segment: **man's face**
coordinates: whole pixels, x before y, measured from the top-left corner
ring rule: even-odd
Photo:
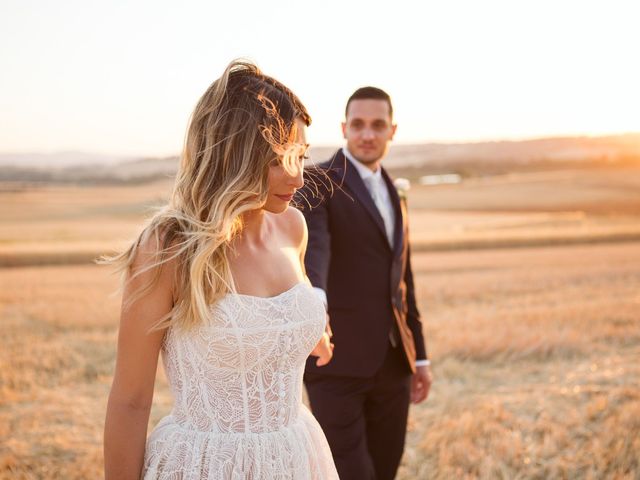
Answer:
[[[357,99],[351,101],[348,108],[346,120],[342,125],[343,135],[347,142],[347,148],[356,159],[373,170],[377,170],[380,162],[388,151],[389,143],[393,138],[397,126],[392,123],[388,104],[385,100],[371,99]]]

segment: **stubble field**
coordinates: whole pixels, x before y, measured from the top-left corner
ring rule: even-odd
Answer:
[[[633,171],[553,172],[506,178],[477,179],[450,186],[413,188],[409,193],[414,251],[413,263],[435,380],[428,402],[412,407],[406,452],[398,479],[498,478],[640,478],[640,170]],[[16,188],[0,190],[0,333],[4,343],[0,351],[0,478],[102,478],[102,426],[115,356],[119,300],[113,293],[119,280],[106,268],[87,263],[92,256],[123,244],[137,230],[148,208],[163,201],[169,182],[133,186]],[[171,409],[170,392],[160,371],[149,428]]]

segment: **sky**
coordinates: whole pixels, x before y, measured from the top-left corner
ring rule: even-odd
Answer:
[[[111,155],[158,156],[175,155],[180,151],[191,111],[200,96],[233,58],[247,58],[294,90],[306,105],[314,120],[307,137],[314,145],[336,145],[342,142],[340,127],[347,98],[357,88],[370,84],[385,89],[392,96],[398,128],[395,143],[449,142],[533,138],[546,136],[595,135],[640,131],[640,30],[637,23],[640,7],[636,0],[477,0],[403,1],[351,0],[312,2],[276,0],[187,1],[1,0],[0,5],[0,152],[22,153],[33,152],[85,151]]]

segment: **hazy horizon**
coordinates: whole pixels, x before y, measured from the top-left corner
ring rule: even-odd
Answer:
[[[595,140],[609,138],[640,137],[640,131],[629,131],[627,132],[615,132],[599,135],[569,135],[538,136],[532,137],[510,138],[498,138],[476,139],[454,141],[438,140],[418,142],[404,142],[394,141],[390,147],[416,147],[430,145],[446,146],[451,145],[464,145],[512,143],[519,143],[575,139]],[[0,151],[0,156],[43,156],[70,155],[101,157],[107,160],[112,159],[124,159],[165,158],[179,156],[181,151],[169,152],[161,155],[114,153],[96,151],[73,149],[66,150],[34,151]],[[331,144],[312,144],[311,149],[318,149],[339,148],[344,145],[344,141]]]

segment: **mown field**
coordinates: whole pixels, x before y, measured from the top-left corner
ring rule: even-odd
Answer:
[[[412,408],[406,452],[398,479],[500,478],[640,478],[640,169],[544,172],[469,179],[458,185],[413,188],[409,193],[416,279],[435,379],[429,401]],[[114,294],[118,280],[107,268],[89,264],[91,257],[124,244],[136,231],[150,207],[160,204],[169,189],[168,181],[130,186],[0,188],[0,417],[0,478],[100,478],[102,474],[102,433],[106,401],[114,366],[119,300]],[[159,373],[150,427],[171,409],[171,399],[164,377]]]

